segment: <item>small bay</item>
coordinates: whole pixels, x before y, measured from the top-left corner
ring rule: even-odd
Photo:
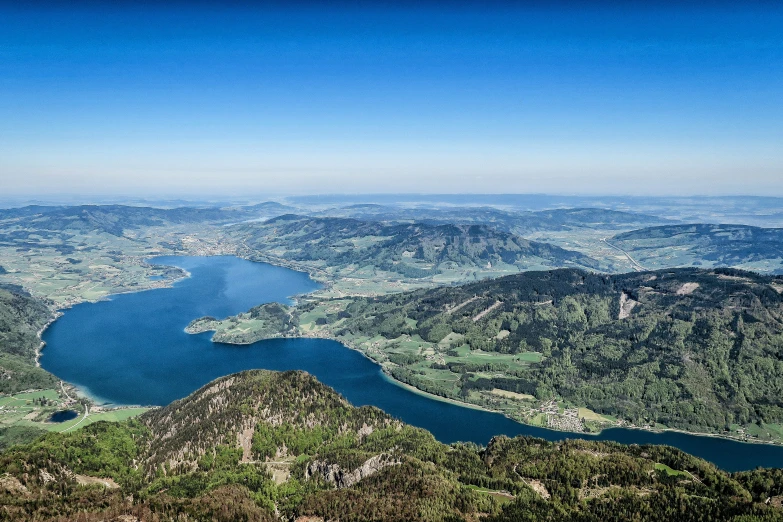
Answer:
[[[578,435],[522,425],[499,414],[459,406],[415,393],[390,381],[372,361],[334,341],[321,339],[275,339],[244,346],[211,343],[211,332],[189,336],[183,329],[193,319],[208,315],[222,319],[267,302],[291,303],[291,296],[315,291],[319,285],[302,272],[227,256],[199,257],[166,256],[153,259],[151,263],[181,267],[192,275],[169,288],[119,295],[97,303],[84,303],[67,310],[43,335],[46,345],[41,358],[42,367],[65,381],[75,384],[96,400],[116,404],[165,405],[192,392],[217,377],[248,369],[306,370],[356,405],[374,405],[410,424],[430,430],[441,442],[471,441],[485,445],[493,435],[529,435],[556,441]],[[714,437],[704,437],[675,432],[653,433],[647,431],[615,428],[596,436],[579,436],[584,439],[617,441],[626,444],[667,444],[706,459],[727,470],[732,471],[763,467],[783,467],[783,446],[747,444]]]

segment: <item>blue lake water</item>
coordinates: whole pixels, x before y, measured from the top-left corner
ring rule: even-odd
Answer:
[[[463,407],[417,394],[395,384],[383,375],[378,366],[360,354],[334,341],[319,339],[274,339],[243,347],[210,342],[211,333],[188,335],[183,328],[193,319],[207,315],[221,318],[239,313],[265,302],[290,302],[290,296],[314,291],[319,286],[304,273],[227,256],[207,257],[157,257],[152,263],[182,267],[192,275],[170,288],[118,295],[104,302],[80,304],[68,310],[43,335],[46,345],[40,361],[44,369],[78,386],[95,399],[118,404],[164,405],[187,395],[217,377],[248,369],[305,370],[335,389],[355,405],[374,405],[410,424],[428,429],[442,442],[471,441],[485,445],[493,435],[527,435],[558,441],[575,435],[520,424],[501,415]],[[610,429],[597,436],[579,437],[594,440],[610,440],[628,444],[668,444],[711,461],[730,471],[766,467],[783,467],[783,446],[745,444],[723,439],[668,432],[658,434],[639,430]]]
[[[48,420],[50,422],[61,423],[70,420],[75,419],[79,415],[77,411],[71,410],[64,410],[53,413]]]

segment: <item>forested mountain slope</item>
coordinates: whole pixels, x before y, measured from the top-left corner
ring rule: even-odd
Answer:
[[[693,265],[706,267],[715,266],[726,266],[751,269],[762,272],[783,274],[783,228],[763,228],[745,225],[715,224],[695,224],[693,225],[674,225],[645,228],[616,235],[611,239],[611,243],[626,251],[645,267],[652,268]]]
[[[35,299],[18,287],[7,285],[0,287],[0,393],[8,394],[27,389],[52,387],[57,382],[54,376],[35,366],[35,352],[41,342],[37,334],[52,318],[53,314],[45,304],[39,300]]]
[[[261,223],[243,224],[227,228],[230,237],[254,251],[265,252],[293,261],[314,263],[333,268],[364,267],[392,272],[408,277],[428,277],[453,268],[490,268],[500,265],[514,271],[543,266],[577,266],[599,269],[603,265],[586,255],[544,243],[532,241],[482,225],[457,225],[393,224],[344,218],[313,218],[294,215],[284,215]]]
[[[279,520],[432,520],[546,520],[591,521],[618,520],[680,521],[717,520],[752,522],[783,520],[781,473],[775,469],[729,474],[673,448],[570,441],[557,444],[530,438],[494,438],[485,449],[470,445],[442,445],[426,431],[407,426],[372,407],[354,408],[333,391],[302,372],[251,371],[220,378],[185,399],[128,423],[98,423],[71,434],[53,434],[0,455],[0,520]]]
[[[309,302],[297,307],[255,307],[253,311],[220,321],[210,318],[195,320],[189,328],[193,333],[214,330],[216,342],[246,344],[270,337],[289,336],[331,337],[361,351],[381,365],[386,373],[426,392],[498,410],[524,422],[574,431],[588,431],[611,425],[667,427],[729,435],[740,439],[783,440],[783,277],[769,277],[732,269],[676,269],[616,275],[604,275],[569,269],[520,274],[458,286],[413,291],[371,298],[346,298]],[[568,417],[561,409],[588,408]]]
[[[397,378],[431,392],[481,403],[491,390],[505,390],[543,400],[558,398],[639,424],[660,424],[692,430],[722,431],[734,425],[783,423],[783,280],[730,269],[681,269],[608,276],[567,269],[544,272],[532,272],[460,286],[340,302],[319,322],[338,339],[368,338],[383,350],[368,350],[372,357],[392,364],[387,368]],[[432,370],[455,374],[454,380],[439,378]],[[298,311],[303,316],[321,305],[311,304]],[[539,362],[525,354],[540,354]],[[418,346],[404,339],[420,339]]]

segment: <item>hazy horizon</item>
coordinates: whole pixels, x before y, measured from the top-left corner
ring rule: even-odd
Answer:
[[[783,196],[743,194],[723,195],[688,194],[667,196],[619,194],[495,193],[389,193],[331,193],[309,194],[281,193],[211,194],[155,194],[151,193],[129,194],[89,194],[81,193],[0,195],[0,208],[10,208],[31,205],[58,206],[89,205],[123,205],[160,207],[191,206],[215,206],[248,205],[271,202],[292,205],[331,207],[342,207],[358,204],[366,204],[415,207],[420,206],[488,207],[539,210],[554,208],[596,208],[629,209],[632,204],[659,205],[686,203],[705,205],[718,201],[739,205],[748,204],[759,210],[783,201]]]

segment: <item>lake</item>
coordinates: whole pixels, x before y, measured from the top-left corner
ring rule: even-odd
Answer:
[[[410,424],[430,430],[441,442],[470,441],[485,445],[493,435],[529,435],[556,441],[579,435],[523,425],[498,414],[463,407],[417,394],[390,381],[374,362],[334,341],[321,339],[275,339],[244,346],[211,343],[211,332],[191,336],[183,330],[192,319],[208,315],[221,318],[245,311],[264,302],[292,303],[291,296],[314,291],[318,286],[307,274],[262,263],[255,263],[229,256],[197,257],[168,256],[155,258],[151,263],[181,267],[192,275],[169,288],[117,295],[106,301],[80,304],[68,310],[42,335],[46,345],[41,358],[41,366],[60,378],[74,384],[97,401],[127,405],[165,405],[192,392],[217,377],[248,369],[305,370],[340,393],[355,405],[374,405]],[[729,471],[766,467],[783,467],[783,446],[747,444],[723,439],[671,432],[659,433],[617,428],[595,436],[578,436],[589,440],[609,440],[627,444],[667,444],[706,459]]]

